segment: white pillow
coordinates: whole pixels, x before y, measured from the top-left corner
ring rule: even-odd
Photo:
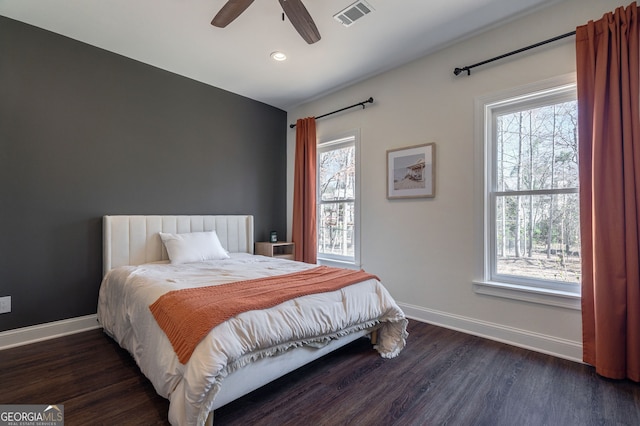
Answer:
[[[198,232],[179,234],[163,233],[159,233],[161,239],[166,248],[170,260],[172,264],[177,264],[230,258],[228,254],[222,246],[214,230],[209,232]]]

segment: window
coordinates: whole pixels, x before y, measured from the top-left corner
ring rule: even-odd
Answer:
[[[482,104],[484,120],[484,203],[483,281],[475,284],[477,292],[577,308],[579,300],[581,263],[580,257],[578,171],[577,110],[575,84],[566,84],[556,87],[516,94],[506,98],[488,101]]]
[[[317,200],[318,212],[317,216],[318,224],[318,256],[320,263],[326,263],[337,262],[356,265],[359,263],[358,233],[359,185],[358,146],[358,136],[355,131],[348,134],[327,140],[319,144],[317,155],[318,162],[317,173],[318,191]]]

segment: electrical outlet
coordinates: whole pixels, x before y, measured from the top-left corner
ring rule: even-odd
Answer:
[[[0,297],[0,314],[5,313],[10,313],[11,311],[11,296],[6,296],[4,297]]]

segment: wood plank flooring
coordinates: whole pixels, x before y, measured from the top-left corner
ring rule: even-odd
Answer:
[[[408,345],[398,358],[388,360],[380,358],[366,339],[361,339],[252,393],[216,411],[214,423],[218,425],[480,425],[640,425],[640,385],[630,381],[612,381],[597,376],[591,367],[415,321],[410,321]],[[156,395],[152,385],[140,372],[130,355],[98,329],[31,345],[0,351],[0,404],[64,404],[66,425],[167,425],[168,401]]]

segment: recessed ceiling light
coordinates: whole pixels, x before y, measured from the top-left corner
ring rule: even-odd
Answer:
[[[274,60],[279,61],[283,61],[287,59],[287,57],[285,53],[278,51],[273,51],[270,56]]]

